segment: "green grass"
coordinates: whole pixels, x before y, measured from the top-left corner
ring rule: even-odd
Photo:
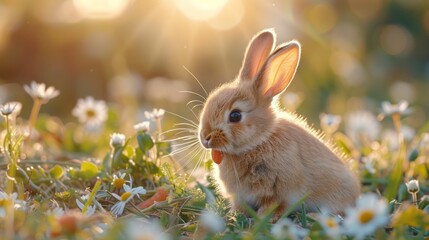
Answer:
[[[304,211],[305,197],[290,207],[275,225],[271,221],[275,206],[265,215],[258,216],[252,208],[247,207],[248,216],[230,210],[230,203],[223,197],[213,176],[214,165],[210,159],[203,159],[207,175],[202,179],[197,179],[188,171],[183,170],[175,158],[168,155],[172,150],[171,142],[160,137],[162,116],[155,121],[156,128],[149,131],[133,131],[117,144],[109,144],[111,135],[120,124],[114,110],[109,110],[108,117],[98,131],[90,131],[82,125],[74,123],[63,124],[54,116],[38,116],[32,136],[28,136],[22,130],[26,123],[25,119],[4,116],[2,131],[0,163],[2,180],[0,202],[0,232],[5,239],[133,239],[146,236],[150,239],[186,239],[190,238],[205,239],[298,239],[302,238],[321,239],[333,238],[344,239],[358,239],[355,234],[346,229],[347,215],[342,218],[324,213],[310,213]],[[372,230],[357,229],[366,232],[366,239],[423,239],[429,236],[429,199],[421,197],[429,191],[428,183],[429,165],[429,146],[423,130],[411,139],[402,140],[402,135],[398,135],[399,146],[393,149],[388,139],[378,138],[369,141],[364,135],[359,141],[350,139],[346,134],[339,132],[331,133],[336,145],[344,154],[352,159],[350,165],[360,176],[363,193],[371,192],[378,195],[380,206],[386,206],[385,222],[378,224],[370,216],[367,224],[372,226]],[[412,196],[404,184],[413,178],[419,180],[420,186],[417,202],[413,202]],[[168,192],[154,204],[144,208],[140,204],[158,193],[160,187]],[[323,224],[326,219],[337,220],[335,224],[341,231],[336,235]],[[124,208],[116,217],[110,209],[121,200],[130,200],[123,204]],[[142,187],[146,190],[144,194],[127,194],[124,184],[134,188]],[[362,157],[370,158],[374,172],[361,161]],[[77,200],[83,204],[83,209],[79,208]],[[363,209],[356,209],[361,215]]]

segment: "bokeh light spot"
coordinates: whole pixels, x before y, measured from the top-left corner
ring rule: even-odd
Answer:
[[[335,51],[331,56],[330,60],[330,64],[332,69],[337,75],[341,77],[341,80],[345,81],[348,85],[355,86],[363,83],[366,77],[366,74],[364,69],[360,63],[355,57],[348,53],[344,51]]]
[[[394,83],[393,83],[391,87],[389,89],[389,93],[390,97],[393,101],[398,102],[402,100],[405,100],[409,102],[413,102],[415,100],[416,96],[416,91],[415,87],[411,84],[403,81],[398,81]]]
[[[408,54],[412,49],[414,44],[414,40],[412,36],[408,30],[398,25],[388,25],[381,30],[380,35],[380,42],[381,46],[385,52],[391,55],[395,55]]]
[[[382,6],[382,1],[380,0],[349,0],[349,4],[352,12],[358,17],[363,20],[369,21],[375,18],[378,14]]]
[[[423,20],[423,24],[426,31],[427,32],[429,33],[429,10],[427,10],[424,15]]]
[[[308,15],[309,21],[316,30],[323,33],[329,31],[334,27],[337,22],[337,15],[336,11],[331,5],[326,3],[324,3],[316,5],[309,10]]]
[[[85,18],[102,19],[108,19],[115,18],[121,15],[127,7],[129,3],[129,0],[73,0],[74,5],[76,9],[81,16]]]

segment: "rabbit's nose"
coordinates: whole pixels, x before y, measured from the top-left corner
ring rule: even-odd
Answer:
[[[210,140],[212,136],[211,132],[210,134],[208,134],[205,138],[206,141],[210,141]]]
[[[207,135],[203,134],[201,136],[202,143],[205,148],[210,148],[210,141],[212,137],[212,133],[208,133]]]

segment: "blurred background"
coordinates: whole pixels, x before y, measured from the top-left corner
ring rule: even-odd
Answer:
[[[298,100],[301,104],[293,104],[298,112],[317,125],[320,112],[343,114],[351,109],[367,109],[376,113],[380,111],[380,102],[386,100],[393,102],[406,99],[413,108],[413,116],[409,121],[410,126],[421,127],[429,114],[429,0],[271,0],[48,0],[1,0],[0,5],[0,103],[15,100],[23,102],[22,116],[27,117],[31,109],[31,99],[21,87],[33,81],[42,82],[61,90],[61,95],[42,108],[42,112],[60,116],[64,119],[73,120],[71,109],[75,106],[77,99],[89,96],[106,101],[119,109],[129,109],[121,115],[136,122],[144,119],[142,112],[155,107],[187,116],[192,116],[186,105],[195,95],[179,92],[184,90],[206,95],[186,68],[197,77],[208,91],[226,81],[232,80],[238,72],[248,42],[254,34],[265,28],[274,28],[281,43],[295,38],[303,44],[302,61],[294,81],[283,98],[284,103]]]

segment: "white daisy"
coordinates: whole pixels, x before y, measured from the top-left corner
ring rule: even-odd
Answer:
[[[324,131],[331,133],[335,132],[339,127],[342,120],[341,116],[330,114],[323,113],[319,116],[320,118],[321,126]]]
[[[10,116],[13,120],[14,119],[20,114],[22,109],[22,105],[21,103],[16,101],[11,101],[13,102],[9,102],[5,104],[4,105],[4,106],[9,105],[13,106],[14,108],[12,112],[11,114],[10,112]]]
[[[377,195],[373,193],[366,193],[359,198],[356,203],[356,207],[346,209],[346,217],[344,221],[344,225],[345,233],[352,236],[355,236],[356,239],[362,239],[366,236],[373,234],[375,230],[386,225],[389,221],[389,217],[387,209],[387,202],[383,199],[379,199]]]
[[[319,217],[319,222],[328,236],[333,239],[337,239],[340,237],[341,233],[341,229],[340,222],[341,220],[339,216],[333,215],[329,213],[326,209],[322,209],[320,214]]]
[[[148,121],[144,121],[140,123],[139,123],[135,125],[134,124],[134,128],[136,131],[147,132],[149,130],[150,122]]]
[[[163,109],[157,109],[155,108],[151,111],[153,112],[145,111],[144,113],[146,118],[149,119],[162,119],[165,113],[165,110]]]
[[[407,115],[411,113],[411,109],[408,108],[408,102],[404,100],[402,100],[397,104],[393,104],[387,101],[383,101],[382,104],[382,117],[389,116],[394,115],[392,114]]]
[[[201,224],[210,231],[214,233],[224,232],[222,231],[224,231],[226,227],[226,223],[224,219],[217,214],[210,211],[203,211],[200,217],[200,224]]]
[[[305,238],[308,234],[308,230],[294,224],[291,220],[287,218],[283,218],[276,223],[272,226],[271,231],[272,235],[277,239],[287,239],[296,240]]]
[[[122,173],[119,175],[114,174],[113,177],[112,184],[116,189],[120,189],[124,187],[123,186],[126,182],[128,183],[132,182],[129,180],[125,180],[126,173]]]
[[[398,149],[399,149],[399,145],[398,134],[397,132],[391,129],[388,129],[382,132],[382,139],[387,143],[390,149],[390,150],[394,151]],[[406,125],[401,125],[401,133],[405,141],[412,141],[415,135],[415,129]]]
[[[105,122],[107,118],[107,106],[105,102],[101,100],[95,100],[91,97],[87,97],[84,99],[79,99],[76,106],[72,111],[73,115],[78,118],[79,122],[84,123],[87,127],[92,128],[98,128],[101,124]]]
[[[122,214],[125,208],[125,205],[135,196],[139,194],[145,194],[146,190],[142,187],[140,186],[136,188],[132,188],[132,181],[130,181],[130,185],[125,184],[123,185],[124,193],[120,196],[114,193],[111,194],[119,201],[112,206],[111,211],[115,216],[118,216]]]
[[[156,221],[151,221],[146,219],[140,218],[131,218],[126,221],[125,228],[124,232],[127,238],[131,240],[139,240],[143,239],[148,240],[168,240],[172,238],[165,232],[160,224]]]
[[[51,203],[53,204],[53,208],[49,209],[46,213],[48,215],[52,215],[56,217],[57,218],[64,216],[65,212],[64,209],[60,207],[58,203],[55,200]]]
[[[37,83],[33,81],[32,80],[31,85],[24,85],[25,90],[32,98],[36,100],[40,100],[42,104],[46,103],[50,100],[58,96],[60,92],[58,90],[51,86],[47,88],[45,84],[43,83]]]
[[[410,180],[410,181],[406,183],[406,185],[408,192],[412,194],[413,193],[418,193],[420,191],[419,184],[418,180]]]
[[[87,195],[82,195],[81,198],[84,201],[82,202],[78,199],[76,199],[76,203],[81,210],[83,210],[86,202],[89,198],[89,194],[85,194]],[[90,216],[94,214],[96,209],[96,206],[94,205],[89,205],[85,213],[86,216]]]
[[[25,209],[25,201],[19,200],[17,199],[18,195],[16,192],[12,193],[13,194],[8,194],[2,191],[0,191],[0,217],[5,217],[6,213],[6,208],[8,204],[12,204],[14,207],[14,209]]]
[[[2,115],[6,117],[7,116],[11,115],[16,111],[17,105],[18,104],[9,103],[7,103],[3,105],[0,105],[0,111]],[[20,112],[21,107],[20,105],[19,110]]]
[[[345,130],[346,134],[350,137],[352,141],[358,144],[362,143],[362,139],[366,139],[370,141],[376,140],[379,135],[381,127],[379,122],[376,118],[371,112],[365,111],[356,111],[351,113],[346,117],[345,126]]]
[[[125,144],[125,135],[123,134],[117,133],[113,133],[111,136],[110,142],[110,146],[113,148],[119,148],[124,146]]]

